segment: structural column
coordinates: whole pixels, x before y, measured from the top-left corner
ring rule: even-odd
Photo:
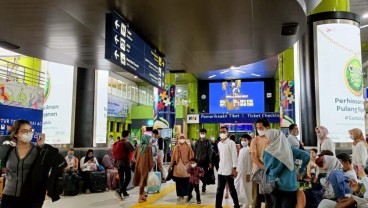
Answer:
[[[74,146],[77,147],[93,147],[94,117],[94,107],[95,85],[95,70],[77,67],[77,76],[76,99],[75,121]]]

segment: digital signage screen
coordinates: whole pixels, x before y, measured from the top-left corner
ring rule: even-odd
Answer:
[[[264,112],[265,107],[264,86],[264,81],[244,82],[240,80],[233,80],[235,81],[230,81],[209,83],[209,109],[210,113],[257,113]]]

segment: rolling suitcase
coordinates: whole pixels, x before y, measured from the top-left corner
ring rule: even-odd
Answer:
[[[155,192],[159,193],[161,189],[161,181],[162,177],[161,176],[161,172],[157,171],[157,163],[156,166],[156,171],[150,172],[149,173],[148,179],[147,182],[147,193],[151,193]]]
[[[101,192],[106,190],[107,186],[107,176],[105,172],[92,172],[90,173],[91,191],[94,192]]]

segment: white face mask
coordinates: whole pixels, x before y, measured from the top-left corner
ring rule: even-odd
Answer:
[[[31,141],[33,137],[34,134],[32,133],[26,133],[28,134],[23,134],[20,136],[20,140],[25,143],[27,143]]]
[[[179,143],[183,144],[184,142],[185,144],[185,139],[179,139]]]
[[[192,145],[191,144],[190,140],[186,140],[186,142],[188,145]]]
[[[248,146],[248,141],[241,141],[241,143],[243,147]]]
[[[205,138],[205,134],[200,134],[200,138]]]
[[[215,138],[213,137],[209,138],[211,139],[211,141],[215,142]]]
[[[221,133],[220,135],[221,139],[226,139],[227,138],[227,134],[225,133]]]
[[[192,166],[190,167],[194,168],[198,165],[195,163],[190,165]]]
[[[353,135],[349,135],[349,137],[351,140],[355,140],[354,139]]]
[[[264,136],[266,132],[266,130],[257,130],[257,131],[259,135],[260,136]]]

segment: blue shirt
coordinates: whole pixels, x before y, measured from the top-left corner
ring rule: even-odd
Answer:
[[[298,186],[296,172],[295,168],[291,171],[281,162],[266,151],[264,151],[263,155],[263,159],[266,173],[268,177],[268,182],[275,182],[277,178],[278,189],[284,191],[296,191]],[[291,147],[294,161],[297,159],[303,160],[300,170],[300,174],[304,174],[310,159],[310,156],[308,152]]]
[[[346,197],[347,194],[351,194],[351,190],[349,186],[348,178],[344,175],[343,171],[339,170],[335,170],[331,172],[327,179],[330,183],[332,186],[336,199],[338,199]]]

